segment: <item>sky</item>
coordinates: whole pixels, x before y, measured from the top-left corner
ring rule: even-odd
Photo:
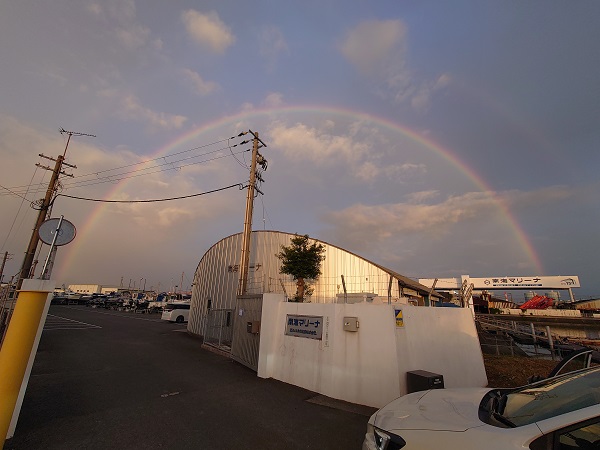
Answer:
[[[66,150],[65,171],[51,217],[63,216],[77,227],[76,239],[59,249],[51,277],[58,283],[142,286],[159,290],[188,289],[201,256],[220,239],[243,230],[246,193],[236,185],[248,183],[251,145],[237,134],[252,129],[267,146],[259,150],[268,163],[255,204],[252,228],[304,234],[346,249],[411,278],[578,275],[581,283],[574,297],[600,296],[598,269],[600,206],[600,52],[599,1],[379,1],[307,0],[300,2],[164,1],[10,0],[0,3],[0,209],[0,251],[11,254],[4,270],[5,281],[18,272],[38,213],[30,204],[43,197],[49,180],[52,159],[64,153],[68,136],[59,129],[96,136],[72,136]],[[80,199],[135,201],[191,196],[211,191],[217,192],[169,201],[134,203],[105,203]],[[45,245],[38,258],[43,261],[49,248]]]

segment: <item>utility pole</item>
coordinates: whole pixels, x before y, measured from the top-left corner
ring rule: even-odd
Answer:
[[[256,172],[256,167],[259,163],[265,171],[268,163],[264,158],[257,150],[262,147],[267,147],[265,143],[259,138],[259,133],[248,130],[245,134],[249,133],[254,136],[253,141],[252,162],[251,162],[249,183],[248,185],[244,229],[242,240],[242,248],[240,268],[240,277],[238,289],[238,296],[245,295],[247,291],[248,274],[249,270],[250,243],[252,228],[253,202],[256,190],[261,194],[263,193],[256,187],[257,177],[262,181]]]
[[[7,250],[4,255],[2,263],[0,267],[0,283],[2,282],[3,274],[4,267],[7,260],[12,258],[12,254],[11,256]]]
[[[95,137],[94,135],[82,133],[67,131],[62,128],[59,130],[61,134],[65,133],[69,136],[64,150],[63,155],[59,155],[57,159],[40,154],[40,157],[55,161],[55,165],[53,169],[47,166],[43,166],[38,163],[37,166],[46,170],[52,170],[52,175],[46,193],[45,198],[41,200],[38,217],[32,233],[22,266],[20,271],[19,278],[17,282],[17,291],[21,288],[24,279],[29,277],[35,255],[35,252],[39,242],[39,229],[42,223],[46,220],[48,211],[53,199],[53,196],[57,188],[58,180],[60,175],[70,176],[73,177],[73,175],[62,171],[63,165],[73,168],[77,168],[76,166],[64,162],[71,136],[86,136]]]

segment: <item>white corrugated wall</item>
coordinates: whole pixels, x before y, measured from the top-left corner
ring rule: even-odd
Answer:
[[[192,292],[192,301],[188,329],[192,334],[203,335],[209,300],[211,309],[234,309],[239,278],[239,265],[241,256],[242,234],[238,233],[222,239],[209,249],[202,258],[196,270]],[[326,303],[335,301],[336,294],[343,294],[341,275],[344,275],[347,292],[351,293],[364,292],[374,293],[382,297],[388,297],[389,273],[370,262],[345,250],[323,242],[317,241],[326,246],[325,258],[321,267],[322,274],[318,281],[313,284],[314,292],[309,301],[316,303]],[[294,296],[296,287],[291,277],[279,274],[280,262],[276,255],[280,250],[282,245],[289,245],[294,234],[274,231],[254,231],[251,238],[250,265],[247,288],[249,294],[258,294],[266,292],[283,293],[282,281],[288,296]],[[400,297],[397,282],[392,283],[392,298]]]

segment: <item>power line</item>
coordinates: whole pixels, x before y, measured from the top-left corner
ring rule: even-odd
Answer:
[[[13,229],[21,210],[24,203],[24,201],[29,201],[26,197],[15,194],[16,195],[23,199],[22,200],[19,206],[17,213],[16,213],[12,223],[4,241],[2,245],[1,249],[4,250],[5,246],[9,239]],[[32,183],[36,175],[39,168],[38,169],[37,165],[32,176],[29,186],[31,186]],[[2,185],[1,187],[10,191],[10,190],[6,188]],[[24,215],[23,218],[25,217]]]
[[[167,158],[196,150],[218,144],[219,143],[227,141],[232,138],[224,139],[200,146],[188,149],[178,152],[143,161],[140,163],[134,163],[114,168],[90,173],[81,175],[74,178],[79,178],[97,175],[99,174],[136,166],[140,164],[143,164],[155,161],[164,160]],[[197,156],[202,156],[222,150],[223,150],[227,147],[222,147],[218,149]],[[182,160],[190,159],[193,157],[189,157],[179,160],[173,161],[172,163],[178,162]]]
[[[263,223],[264,229],[266,229],[265,222],[265,216],[269,223],[270,223],[271,229],[275,229],[275,228],[270,218],[265,205],[264,202],[263,196],[261,196],[261,201],[263,208]]]
[[[83,180],[61,183],[61,189],[67,189],[90,186],[99,184],[119,182],[125,179],[133,178],[171,170],[179,170],[185,167],[204,163],[230,157],[230,155],[222,155],[200,161],[175,166],[174,164],[191,159],[207,155],[225,149],[222,148],[215,151],[209,152],[205,154],[181,159],[176,161],[166,162],[164,164],[147,167],[132,171],[105,176],[95,179]],[[237,154],[250,151],[250,149],[237,152]],[[42,191],[42,189],[32,191],[33,193]],[[100,172],[85,175],[87,176],[94,175]],[[171,165],[173,167],[164,167]],[[102,172],[109,172],[107,170]],[[14,194],[17,195],[16,191]]]
[[[25,197],[16,192],[15,192],[9,188],[6,187],[2,185],[0,185],[0,188],[4,189],[9,192],[9,193],[18,197],[24,200],[25,201],[30,201]]]
[[[184,199],[189,198],[196,197],[217,192],[232,188],[237,186],[241,190],[245,188],[244,183],[235,184],[205,192],[199,193],[183,196],[159,199],[139,200],[111,200],[97,199],[74,196],[63,194],[58,194],[55,198],[61,197],[65,197],[79,200],[96,202],[109,203],[147,203],[160,202]]]
[[[235,153],[230,149],[242,144],[236,144],[233,146],[222,147],[218,149],[198,155],[191,156],[173,161],[167,161],[166,158],[171,156],[181,154],[192,150],[188,150],[146,161],[145,163],[164,159],[165,163],[126,172],[109,175],[94,179],[89,179],[90,177],[120,169],[139,165],[141,163],[132,164],[111,169],[95,172],[75,177],[73,182],[62,183],[62,189],[68,189],[78,187],[82,187],[106,183],[112,183],[127,179],[156,173],[168,170],[176,170],[193,165],[200,164],[229,157],[231,155],[223,155],[191,163],[175,165],[180,162],[209,155],[226,149],[230,150],[231,154],[236,160],[235,155],[250,151],[250,149],[243,150]],[[31,191],[34,193],[39,192],[44,190],[41,182],[38,189]],[[20,195],[16,192],[12,191],[8,188],[3,188],[15,195]],[[215,143],[204,146],[194,148],[196,149],[205,147]],[[165,166],[173,166],[170,168],[165,168]],[[9,194],[0,194],[0,196]],[[81,179],[88,178],[88,180]],[[216,143],[225,141],[223,140]]]
[[[234,145],[233,147],[229,145],[229,138],[228,140],[228,147],[230,151],[231,154],[241,167],[246,168],[244,169],[250,170],[250,169],[245,162],[243,163],[236,158],[232,150],[232,148],[238,145],[242,145],[249,142],[250,141],[243,141],[239,144]],[[243,152],[242,155],[243,157]]]
[[[97,180],[88,180],[76,181],[69,183],[65,183],[64,188],[80,187],[108,182],[119,181],[123,179],[132,178],[158,173],[162,171],[177,170],[186,167],[229,157],[229,155],[225,155],[217,156],[200,161],[177,165],[174,164],[214,153],[224,149],[222,148],[217,150],[200,155],[193,156],[174,161],[166,162],[162,164],[156,165],[135,170],[101,177]],[[248,151],[250,150],[244,150],[241,152]],[[95,175],[96,173],[87,175]]]

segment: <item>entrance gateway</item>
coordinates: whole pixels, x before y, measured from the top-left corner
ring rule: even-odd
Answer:
[[[233,325],[233,335],[231,351],[231,358],[257,372],[258,369],[258,363],[260,340],[260,331],[263,295],[246,295],[237,297]]]
[[[461,277],[436,279],[428,278],[419,279],[419,283],[429,287],[435,286],[435,289],[439,291],[446,291],[460,289],[465,284],[472,284],[474,290],[530,290],[537,289],[568,290],[571,302],[575,300],[573,295],[572,288],[581,288],[578,276],[506,276],[477,278],[473,278],[468,275],[462,275]]]

